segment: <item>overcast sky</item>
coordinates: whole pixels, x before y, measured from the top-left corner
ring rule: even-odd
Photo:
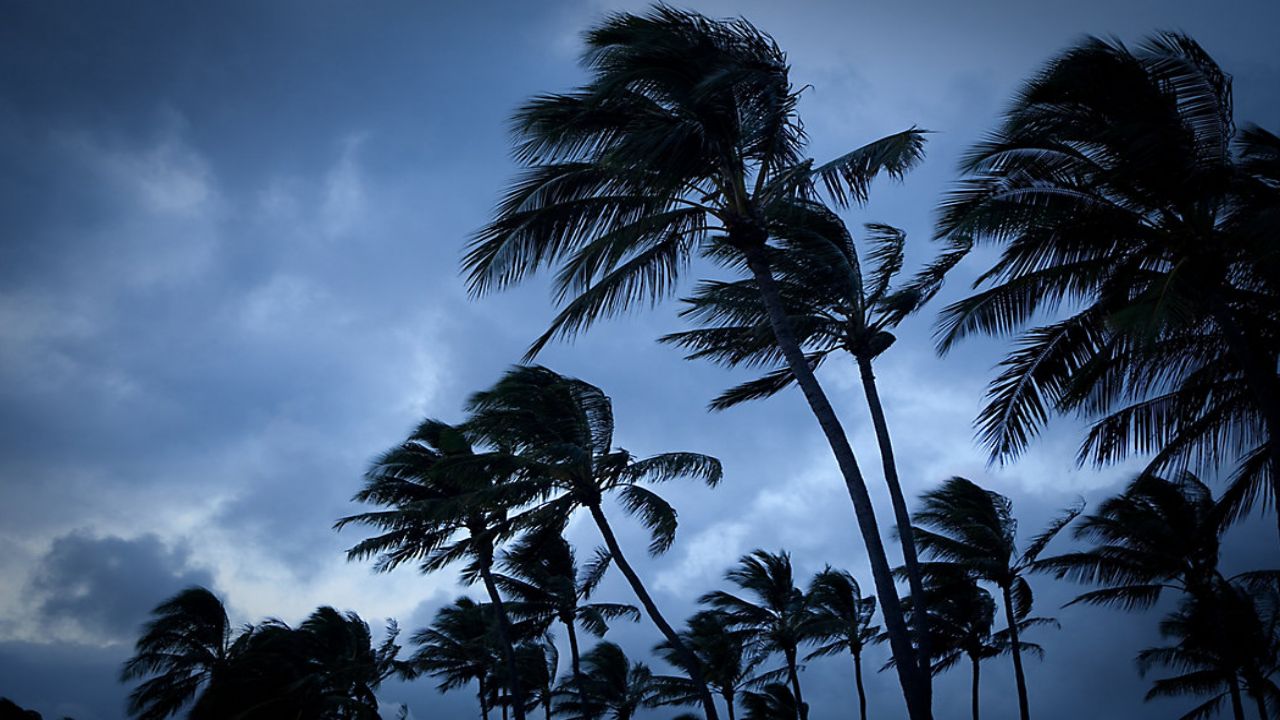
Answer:
[[[448,573],[425,578],[408,569],[381,576],[342,557],[360,531],[332,532],[367,463],[426,415],[457,421],[465,396],[495,381],[555,313],[542,282],[471,303],[456,272],[462,243],[480,225],[513,172],[505,121],[525,97],[577,85],[579,34],[611,9],[644,7],[592,2],[365,3],[337,2],[103,3],[0,1],[0,594],[0,693],[53,717],[121,719],[126,688],[114,679],[149,608],[182,586],[205,584],[225,598],[237,623],[275,615],[293,623],[322,603],[355,610],[378,627],[387,616],[414,630],[462,591]],[[692,6],[714,16],[741,14],[778,38],[806,90],[800,108],[819,160],[915,124],[932,130],[926,163],[900,184],[879,183],[867,208],[846,214],[853,226],[872,220],[901,225],[910,233],[909,262],[927,258],[933,209],[954,175],[958,155],[990,127],[1022,78],[1086,32],[1134,41],[1159,28],[1189,31],[1234,76],[1237,119],[1280,130],[1280,6],[1273,2],[843,2],[705,2]],[[575,343],[550,347],[543,363],[601,386],[614,398],[621,445],[638,454],[687,449],[721,457],[727,476],[719,490],[673,484],[663,492],[681,511],[677,544],[665,558],[645,560],[643,530],[619,516],[619,532],[670,618],[683,618],[738,556],[756,547],[789,549],[804,576],[830,563],[851,569],[870,587],[863,551],[832,459],[798,392],[712,416],[704,403],[742,375],[686,361],[653,338],[682,327],[669,304],[601,325]],[[1115,493],[1137,466],[1081,471],[1072,464],[1079,428],[1059,422],[1016,465],[987,469],[970,427],[1002,343],[976,340],[939,360],[929,340],[935,311],[980,271],[980,256],[961,266],[937,304],[909,323],[878,369],[908,496],[960,474],[1012,497],[1027,537],[1062,505]],[[1144,704],[1132,657],[1155,640],[1156,615],[1059,608],[1077,589],[1039,578],[1038,613],[1060,617],[1062,631],[1036,631],[1048,657],[1028,669],[1036,718],[1165,718],[1188,703]],[[833,361],[821,374],[869,472],[884,529],[890,516],[860,392],[849,364]],[[811,663],[802,677],[817,719],[847,715],[853,695],[847,658]],[[469,717],[476,711],[469,692],[440,697],[424,682],[385,686],[383,700],[409,703],[416,719]],[[1271,517],[1232,531],[1226,563],[1241,568],[1280,565]],[[1008,663],[994,661],[983,674],[989,716],[1011,717],[1015,706]],[[958,670],[937,683],[938,718],[966,715],[968,673]],[[902,717],[902,704],[892,672],[867,678],[876,717]],[[610,634],[639,658],[659,637],[645,622]],[[600,597],[629,601],[626,584],[610,576]],[[598,539],[580,522],[569,537],[587,551]]]

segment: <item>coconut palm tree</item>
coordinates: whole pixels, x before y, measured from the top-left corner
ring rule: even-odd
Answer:
[[[702,677],[701,665],[660,611],[635,569],[625,556],[603,507],[606,496],[616,497],[626,511],[641,521],[651,532],[650,554],[659,555],[671,547],[678,524],[675,509],[646,485],[682,477],[698,478],[715,487],[723,473],[718,459],[688,452],[666,453],[640,459],[613,445],[614,423],[611,400],[597,387],[538,366],[519,366],[510,370],[491,389],[473,395],[468,402],[467,430],[476,439],[502,447],[516,473],[497,491],[521,504],[533,498],[532,506],[522,512],[522,523],[547,532],[559,532],[578,509],[586,509],[603,538],[610,559],[627,580],[650,619],[681,656],[681,665],[702,688],[702,701],[708,720],[716,718],[714,703]]]
[[[801,712],[803,706],[799,704],[788,686],[782,683],[768,683],[759,691],[748,691],[743,694],[744,720],[792,720]]]
[[[147,678],[130,693],[128,706],[129,716],[141,720],[162,720],[176,715],[195,700],[199,694],[228,670],[237,650],[226,611],[221,601],[210,591],[202,587],[191,587],[180,592],[157,606],[152,612],[153,618],[145,627],[135,646],[135,653],[124,665],[121,676],[122,682]]]
[[[1056,518],[1020,552],[1016,545],[1016,523],[1011,501],[998,493],[985,490],[967,479],[953,476],[940,487],[925,493],[921,501],[922,509],[913,515],[918,544],[923,554],[947,567],[960,569],[974,579],[989,582],[998,587],[1002,596],[1017,687],[1020,718],[1029,720],[1030,712],[1019,635],[1019,623],[1027,618],[1033,605],[1033,594],[1026,577],[1049,542],[1082,512],[1082,505],[1072,508]],[[926,573],[933,569],[926,564]]]
[[[584,696],[575,688],[566,688],[557,707],[557,713],[572,720],[601,717],[611,720],[632,720],[640,709],[653,706],[653,674],[645,663],[631,662],[619,646],[610,642],[601,642],[582,657],[587,691]]]
[[[813,616],[804,593],[796,587],[789,552],[772,553],[758,549],[739,559],[738,565],[727,572],[725,578],[753,596],[755,601],[724,591],[712,591],[698,600],[725,614],[732,624],[747,631],[752,642],[763,651],[780,653],[784,659],[787,680],[801,720],[807,718],[808,712],[799,683],[799,646],[809,640]]]
[[[862,657],[864,648],[880,634],[880,627],[871,624],[876,608],[875,596],[862,596],[860,586],[850,573],[827,567],[811,579],[806,599],[811,617],[807,624],[807,638],[819,645],[805,657],[806,662],[818,657],[849,653],[853,660],[855,681],[859,704],[859,717],[863,720],[867,718],[867,704],[862,673]]]
[[[827,241],[811,229],[839,220],[817,197],[824,190],[836,206],[865,201],[872,178],[882,173],[898,177],[921,159],[924,134],[915,128],[878,140],[819,166],[804,157],[805,136],[795,108],[800,92],[791,84],[786,57],[772,38],[743,20],[717,20],[659,5],[642,15],[616,13],[587,33],[584,62],[592,77],[577,91],[536,97],[516,114],[517,158],[526,168],[499,205],[494,221],[475,236],[463,261],[470,291],[477,296],[512,285],[545,267],[556,267],[556,297],[564,306],[548,331],[531,347],[531,356],[552,339],[581,333],[596,320],[670,295],[695,254],[751,276],[756,282],[779,349],[834,452],[854,508],[893,645],[900,677],[914,720],[930,716],[928,678],[916,663],[865,482],[843,428],[796,339],[771,268],[776,256]]]
[[[1231,517],[1246,512],[1264,493],[1280,500],[1280,445],[1275,441],[1280,423],[1280,268],[1274,243],[1280,199],[1276,136],[1259,129],[1235,132],[1230,78],[1191,37],[1166,32],[1132,49],[1116,41],[1089,38],[1053,60],[1021,88],[999,128],[967,155],[961,186],[943,204],[937,234],[954,242],[993,242],[999,246],[999,259],[977,279],[978,292],[944,309],[939,331],[942,352],[970,333],[1022,334],[992,385],[977,424],[994,458],[1007,459],[1023,450],[1052,413],[1077,413],[1096,421],[1081,450],[1080,460],[1108,464],[1132,453],[1154,453],[1148,473],[1238,465],[1227,498]],[[1033,326],[1034,319],[1067,308],[1067,318]]]
[[[489,720],[494,667],[501,653],[495,646],[493,609],[463,596],[453,603],[438,610],[430,626],[414,633],[409,641],[417,649],[406,661],[406,675],[412,677],[427,675],[438,680],[437,690],[442,693],[465,687],[475,681],[478,685],[477,696],[483,720]]]
[[[725,703],[729,720],[736,719],[736,698],[748,687],[759,681],[756,671],[768,656],[751,642],[750,632],[735,626],[731,617],[719,610],[704,610],[696,613],[686,621],[686,627],[681,633],[682,640],[698,657],[702,664],[706,680]],[[690,705],[698,702],[698,692],[690,679],[673,676],[656,676],[655,681],[655,696],[662,705]],[[664,641],[654,649],[668,663],[679,666],[678,656],[672,647]]]
[[[524,720],[524,702],[507,613],[493,573],[495,545],[515,527],[504,505],[488,500],[509,471],[501,466],[505,458],[499,453],[476,453],[464,429],[428,418],[406,440],[377,459],[366,474],[366,486],[352,499],[389,508],[342,517],[334,526],[339,529],[353,523],[373,527],[382,533],[364,540],[347,551],[348,560],[375,558],[374,570],[386,573],[407,562],[417,562],[422,573],[434,572],[465,558],[464,580],[482,579],[495,613],[497,637],[516,700],[514,704],[515,720]]]

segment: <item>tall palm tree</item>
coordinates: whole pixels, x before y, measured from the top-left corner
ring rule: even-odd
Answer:
[[[904,661],[897,668],[914,720],[930,716],[928,678],[916,663],[865,482],[843,428],[798,343],[771,269],[777,255],[827,241],[809,229],[839,220],[817,197],[824,190],[838,206],[865,201],[871,180],[882,172],[898,177],[921,159],[924,133],[915,128],[878,140],[819,166],[804,157],[805,136],[795,108],[800,92],[791,85],[786,57],[771,37],[741,19],[719,21],[659,4],[644,15],[614,14],[587,33],[584,63],[592,75],[586,85],[572,92],[536,97],[516,114],[517,158],[527,169],[499,205],[495,220],[476,235],[463,261],[471,293],[478,295],[518,283],[541,267],[556,267],[556,297],[565,307],[530,351],[531,356],[553,338],[578,334],[599,318],[668,296],[695,254],[751,275],[757,284],[778,347],[827,438],[843,476],[868,553],[895,655]]]
[[[851,574],[827,566],[811,580],[806,596],[811,617],[807,624],[807,636],[819,646],[806,656],[806,660],[848,652],[853,660],[855,681],[859,704],[859,717],[863,720],[867,719],[867,704],[862,672],[862,657],[865,647],[880,634],[880,627],[871,624],[876,608],[875,596],[863,596],[859,585]]]
[[[701,698],[708,720],[716,718],[714,703],[703,678],[700,663],[664,617],[632,564],[628,561],[604,510],[605,497],[613,496],[651,531],[650,554],[666,552],[674,541],[678,524],[676,510],[646,485],[682,477],[699,478],[712,487],[720,482],[722,469],[718,459],[687,452],[666,453],[640,459],[613,445],[614,423],[611,401],[599,388],[541,367],[519,366],[510,370],[491,389],[473,395],[469,402],[468,432],[477,439],[502,447],[516,473],[497,491],[521,504],[533,497],[533,506],[521,512],[524,524],[557,533],[577,510],[585,508],[603,538],[610,559],[627,580],[650,619],[683,659],[681,665],[702,688]]]
[[[783,656],[787,678],[800,720],[807,718],[808,712],[799,683],[799,646],[810,638],[810,627],[813,617],[805,595],[795,584],[790,555],[784,551],[773,553],[758,549],[739,559],[738,565],[726,572],[726,579],[754,596],[754,601],[725,591],[712,591],[698,600],[725,614],[734,625],[748,631],[753,642],[763,651],[779,653]]]
[[[507,614],[493,572],[495,545],[512,530],[512,523],[503,504],[485,501],[489,496],[484,493],[500,485],[508,470],[503,468],[501,453],[476,453],[464,429],[428,418],[400,445],[384,453],[366,473],[366,486],[352,499],[389,508],[340,518],[335,527],[359,524],[376,528],[381,534],[365,539],[347,551],[349,561],[376,557],[375,571],[388,572],[407,562],[417,562],[423,574],[436,571],[465,558],[464,580],[482,579],[495,613],[497,636],[512,684],[516,720],[524,720],[524,701]]]
[[[1261,128],[1236,133],[1230,78],[1192,38],[1166,32],[1134,48],[1092,37],[1057,57],[1023,86],[998,129],[966,156],[961,187],[944,202],[937,233],[953,242],[990,241],[999,245],[999,258],[976,282],[981,291],[946,308],[940,322],[940,347],[944,352],[969,333],[1022,334],[992,385],[977,423],[994,458],[1008,458],[1022,451],[1052,413],[1077,413],[1096,421],[1081,450],[1080,461],[1113,462],[1131,453],[1155,453],[1148,472],[1238,464],[1227,498],[1232,516],[1245,512],[1265,493],[1280,501],[1280,375],[1280,268],[1274,241],[1280,197],[1279,141]],[[1067,318],[1032,327],[1033,319],[1066,307]]]
[[[129,696],[128,714],[140,720],[162,720],[176,715],[222,674],[226,672],[234,657],[232,629],[222,602],[210,591],[202,587],[191,587],[180,592],[157,606],[152,612],[153,618],[145,627],[135,646],[135,653],[124,665],[120,679],[128,681],[146,678]]]
[[[756,670],[769,656],[752,643],[749,631],[734,626],[732,618],[722,611],[704,610],[696,613],[686,621],[686,629],[681,632],[681,638],[702,663],[706,680],[725,703],[728,720],[736,719],[736,698],[748,687],[757,682]],[[697,689],[689,679],[672,676],[656,676],[655,680],[656,696],[663,705],[688,705],[698,702]],[[679,667],[679,658],[673,647],[664,642],[654,648],[661,658]]]
[[[599,551],[581,574],[572,547],[558,532],[545,530],[528,533],[502,555],[501,565],[505,572],[496,574],[497,584],[510,600],[512,616],[532,622],[544,632],[554,621],[564,625],[569,644],[572,675],[576,682],[581,682],[580,653],[577,630],[579,626],[598,638],[603,637],[608,628],[608,621],[621,618],[636,621],[640,620],[640,612],[634,606],[620,603],[593,603],[588,601],[610,564],[611,559],[607,551]]]
[[[583,655],[587,690],[585,697],[574,688],[563,693],[557,708],[557,713],[571,720],[585,718],[603,717],[609,720],[632,720],[640,709],[653,706],[653,691],[652,672],[645,663],[631,662],[619,646],[610,642],[602,642]]]
[[[1033,605],[1033,594],[1026,577],[1049,542],[1082,512],[1082,506],[1074,507],[1056,518],[1019,553],[1016,543],[1016,523],[1011,501],[998,493],[985,490],[967,479],[955,476],[939,487],[922,495],[922,509],[914,514],[917,542],[923,554],[944,565],[960,569],[975,579],[992,583],[999,588],[1003,602],[1016,681],[1021,720],[1029,720],[1030,715],[1019,635],[1019,623],[1027,618]]]
[[[477,696],[483,720],[488,720],[494,668],[499,652],[495,647],[493,607],[479,604],[469,598],[464,597],[438,610],[430,626],[414,633],[409,640],[417,649],[406,661],[406,674],[411,677],[426,674],[438,680],[437,688],[441,693],[465,687],[474,681],[478,684]]]

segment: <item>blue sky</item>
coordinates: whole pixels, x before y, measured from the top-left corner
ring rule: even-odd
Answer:
[[[497,379],[555,312],[542,281],[472,303],[456,273],[460,251],[512,175],[505,120],[525,97],[578,84],[578,36],[604,13],[644,4],[579,2],[429,4],[382,2],[70,3],[5,0],[0,39],[0,578],[0,693],[51,715],[106,720],[124,716],[116,671],[149,607],[185,584],[206,583],[226,598],[238,622],[276,615],[292,623],[322,603],[417,627],[460,592],[451,576],[381,575],[342,559],[359,532],[333,533],[369,459],[427,415],[456,420],[465,396]],[[869,206],[846,214],[850,224],[882,220],[910,233],[909,262],[927,258],[933,209],[954,175],[957,157],[990,126],[1022,78],[1085,32],[1135,41],[1157,29],[1182,29],[1196,37],[1235,78],[1236,118],[1280,130],[1280,6],[1265,2],[1087,2],[705,3],[688,5],[712,15],[743,15],[776,37],[791,59],[813,155],[820,160],[913,124],[933,130],[925,164],[900,184],[878,183]],[[670,617],[683,617],[739,555],[755,547],[789,549],[806,575],[831,562],[868,578],[848,503],[828,451],[798,394],[710,416],[702,409],[711,396],[744,376],[682,359],[653,338],[681,327],[674,302],[599,326],[571,345],[551,346],[540,361],[601,386],[614,398],[621,444],[637,454],[686,449],[720,456],[727,474],[720,489],[673,485],[665,492],[681,513],[678,543],[667,556],[639,563]],[[981,255],[962,265],[936,305],[908,324],[878,370],[909,496],[951,475],[964,475],[1013,497],[1027,535],[1080,494],[1093,501],[1117,490],[1134,468],[1076,469],[1077,426],[1059,421],[1016,465],[988,469],[970,428],[1002,343],[974,340],[940,360],[928,339],[936,307],[960,293],[981,267]],[[1131,657],[1154,639],[1155,616],[1058,608],[1075,589],[1040,579],[1040,611],[1060,617],[1064,630],[1040,634],[1049,656],[1029,669],[1036,717],[1167,717],[1177,705],[1145,705]],[[878,463],[852,367],[833,362],[821,375],[869,470]],[[834,716],[852,700],[846,662],[813,662],[804,676],[816,718]],[[409,702],[417,718],[471,716],[469,695],[437,696],[422,682],[385,688],[388,702]],[[1232,533],[1227,561],[1247,568],[1280,561],[1273,533],[1253,524]],[[991,717],[1012,713],[1012,674],[995,664],[983,676]],[[957,673],[938,684],[939,718],[965,710],[967,678]],[[885,673],[868,678],[874,706],[900,713],[895,680]],[[637,656],[658,639],[643,623],[610,634]],[[620,518],[621,539],[642,556],[643,531]],[[602,595],[627,600],[626,585],[611,576]],[[586,549],[598,541],[581,523],[569,535]],[[882,524],[888,526],[887,496],[876,488]]]

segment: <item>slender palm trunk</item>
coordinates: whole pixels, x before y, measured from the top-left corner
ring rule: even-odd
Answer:
[[[1229,683],[1229,687],[1232,704],[1233,712],[1235,720],[1244,720],[1244,711],[1238,679],[1233,674],[1230,679]]]
[[[790,650],[785,653],[789,680],[792,687],[792,691],[796,702],[798,720],[807,720],[808,716],[808,707],[804,702],[802,696],[798,674],[797,654],[795,650]]]
[[[564,623],[566,627],[567,635],[569,642],[571,657],[571,669],[575,685],[577,689],[580,701],[584,710],[588,707],[587,695],[584,677],[581,670],[580,661],[580,653],[576,631],[575,622],[569,621]]]
[[[650,618],[670,645],[678,654],[691,678],[699,690],[699,697],[703,706],[706,720],[719,720],[713,699],[705,680],[701,663],[663,616],[636,572],[626,559],[606,517],[601,507],[595,503],[586,505],[611,554],[614,562],[627,580]]]
[[[1251,684],[1250,696],[1254,699],[1260,720],[1269,720],[1266,705],[1265,698],[1260,689],[1260,684],[1255,687]]]
[[[735,712],[734,691],[731,689],[721,694],[726,704],[728,720],[736,720]]]
[[[479,702],[482,714],[482,720],[489,720],[489,708],[487,700],[487,690],[485,681],[482,674],[478,679],[479,688],[478,695]]]
[[[1010,634],[1011,652],[1014,667],[1018,696],[1020,720],[1030,720],[1029,707],[1026,683],[1024,674],[1017,623],[1012,606],[1011,587],[1007,585],[1002,587],[1005,612]]]
[[[980,720],[980,705],[979,701],[980,697],[980,659],[977,657],[971,657],[972,669],[971,706],[972,720]]]
[[[913,618],[920,673],[928,673],[931,665],[930,635],[928,625],[928,609],[909,510],[899,480],[894,453],[885,415],[878,391],[870,358],[858,357],[858,362],[864,391],[878,442],[885,481],[889,491],[903,556],[908,582],[914,605]]]
[[[510,692],[515,720],[525,720],[524,699],[514,651],[510,636],[509,624],[504,605],[491,572],[492,560],[492,551],[480,558],[480,570],[482,578],[494,609],[497,620],[497,633],[507,671],[510,678]],[[508,715],[505,703],[503,709],[504,718]]]
[[[869,560],[897,672],[911,720],[932,720],[929,678],[921,673],[904,619],[900,602],[878,528],[869,494],[852,449],[836,414],[808,364],[796,340],[783,306],[767,260],[761,251],[752,251],[745,255],[766,307],[775,337],[836,458],[850,496]]]
[[[859,714],[860,720],[867,720],[867,700],[863,681],[862,670],[862,665],[860,653],[853,653],[856,686],[859,704]]]

